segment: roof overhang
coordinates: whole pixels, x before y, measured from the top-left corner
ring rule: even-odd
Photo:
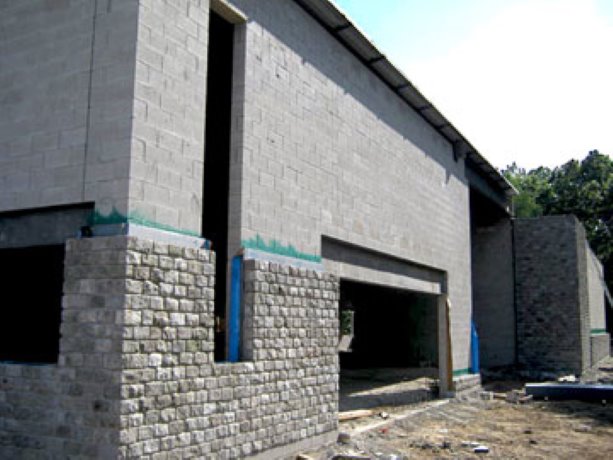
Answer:
[[[509,198],[518,192],[477,150],[405,76],[398,68],[394,66],[364,33],[330,0],[294,0],[345,46],[365,65],[438,132],[452,144],[455,158],[466,158],[468,166],[472,168],[488,182]]]

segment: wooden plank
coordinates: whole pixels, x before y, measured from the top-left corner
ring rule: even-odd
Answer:
[[[376,413],[372,410],[363,409],[365,410],[357,410],[341,412],[339,413],[338,418],[339,421],[344,421],[361,418],[368,417],[373,415]]]

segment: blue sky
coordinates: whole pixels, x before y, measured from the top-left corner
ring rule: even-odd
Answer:
[[[593,148],[613,156],[613,0],[335,0],[337,4],[462,132],[496,167],[503,167],[515,160],[523,167],[556,166],[572,158],[582,158]]]

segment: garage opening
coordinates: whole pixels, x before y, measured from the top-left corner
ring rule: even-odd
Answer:
[[[435,398],[438,393],[438,297],[434,295],[346,280],[340,280],[340,304],[341,341],[339,346],[341,371],[340,380],[340,411],[409,404]]]

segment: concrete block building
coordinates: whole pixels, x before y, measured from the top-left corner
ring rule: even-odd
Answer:
[[[507,238],[514,230],[508,216],[513,189],[455,127],[328,0],[28,0],[0,2],[0,276],[4,289],[0,343],[0,458],[274,458],[336,437],[340,372],[345,368],[402,367],[434,372],[442,395],[480,383],[471,360],[471,320],[485,325],[495,310],[510,328],[488,339],[491,329],[483,327],[483,349],[498,365],[533,359],[517,347],[515,275],[524,268],[509,266],[517,244]],[[579,286],[581,332],[576,344],[601,343],[601,316],[583,314],[598,304],[598,293],[589,296],[599,269],[584,244],[573,245],[590,274]],[[344,312],[352,312],[354,323],[353,351],[338,357],[339,329]],[[493,280],[487,269],[501,253],[501,275]],[[532,308],[528,298],[521,311]]]
[[[610,355],[610,334],[606,331],[605,310],[605,285],[602,266],[587,243],[583,226],[573,215],[525,219],[503,219],[485,227],[478,228],[473,238],[473,256],[474,316],[480,336],[480,354],[482,366],[488,368],[515,366],[521,371],[536,375],[555,372],[580,374]]]

